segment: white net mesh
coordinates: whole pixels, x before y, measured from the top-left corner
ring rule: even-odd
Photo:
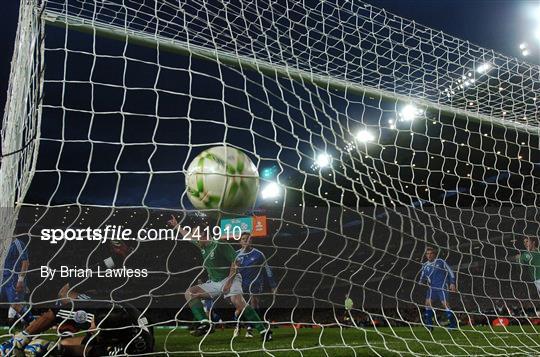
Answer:
[[[82,278],[69,281],[73,291],[106,292],[104,302],[134,303],[155,328],[155,353],[270,353],[278,355],[451,354],[455,355],[539,353],[536,310],[539,300],[534,267],[537,248],[524,246],[525,235],[532,243],[538,235],[538,116],[540,69],[395,16],[363,2],[169,1],[69,1],[23,2],[16,56],[26,59],[13,65],[9,106],[3,125],[2,189],[5,208],[20,208],[16,233],[30,234],[29,302],[36,314],[52,305],[64,280],[50,281],[40,275],[40,267],[76,266],[82,268],[107,259],[109,246],[90,242],[63,242],[55,246],[40,239],[42,229],[99,228],[118,224],[136,230],[165,226],[171,212],[181,218],[195,214],[183,184],[190,161],[205,149],[226,144],[246,152],[261,173],[261,191],[275,182],[279,195],[263,194],[248,213],[265,214],[269,221],[269,236],[253,242],[265,255],[277,285],[275,295],[268,287],[261,291],[259,315],[274,328],[274,341],[265,343],[233,337],[233,307],[221,297],[214,300],[214,309],[226,327],[201,339],[192,338],[184,329],[193,319],[183,294],[188,287],[206,279],[199,251],[186,242],[134,242],[119,263],[127,267],[150,269],[148,278],[100,279]],[[419,278],[427,246],[434,246],[456,276],[457,292],[443,293],[453,313],[448,314],[431,294],[436,310],[430,318],[425,295],[434,292]],[[34,149],[39,145],[36,168],[32,170]],[[459,330],[444,329],[458,320]],[[345,295],[354,302],[346,311]],[[38,89],[43,81],[43,98]]]

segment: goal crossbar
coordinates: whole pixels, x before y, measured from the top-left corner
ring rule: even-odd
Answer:
[[[326,75],[310,72],[297,68],[271,63],[239,54],[231,54],[224,51],[193,44],[183,41],[168,38],[157,34],[153,35],[120,26],[45,9],[42,18],[46,24],[78,31],[116,40],[127,41],[136,45],[153,48],[173,53],[192,56],[205,60],[215,61],[239,68],[255,70],[268,75],[290,78],[311,83],[326,89],[345,91],[356,94],[392,100],[399,104],[407,104],[412,102],[428,111],[434,112],[464,120],[480,122],[502,127],[508,127],[537,136],[540,135],[540,127],[525,124],[465,110],[434,102],[421,98],[416,98],[412,100],[410,96],[345,80]]]

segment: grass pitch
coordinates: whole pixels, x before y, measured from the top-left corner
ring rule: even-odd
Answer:
[[[232,356],[300,356],[304,357],[319,356],[424,356],[445,355],[450,356],[493,355],[540,356],[540,327],[524,326],[499,327],[493,328],[485,326],[479,327],[466,327],[450,331],[443,328],[436,328],[431,333],[422,326],[410,328],[406,327],[392,328],[341,328],[337,327],[321,328],[274,328],[274,340],[263,345],[259,337],[244,338],[245,329],[238,338],[232,338],[233,329],[218,330],[202,338],[192,337],[186,329],[162,328],[155,329],[155,352],[152,356]],[[54,330],[42,338],[54,340]],[[10,332],[6,329],[1,329],[5,338]]]
[[[529,326],[517,326],[492,328],[484,326],[482,327],[467,327],[451,331],[441,328],[436,328],[431,333],[423,327],[377,328],[304,328],[296,330],[292,328],[274,328],[274,340],[263,344],[257,336],[250,339],[244,337],[245,329],[238,338],[232,338],[233,329],[219,330],[203,338],[192,337],[186,330],[174,329],[156,329],[156,350],[163,351],[170,355],[180,355],[259,356],[263,354],[277,356],[362,356],[379,355],[386,356],[409,355],[413,356],[424,355],[460,355],[464,356],[493,354],[502,355],[540,355],[540,329]]]

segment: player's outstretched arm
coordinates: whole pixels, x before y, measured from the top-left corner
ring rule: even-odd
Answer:
[[[29,266],[29,261],[30,260],[26,259],[21,262],[21,270],[18,275],[18,278],[16,286],[16,290],[17,292],[21,292],[24,290],[25,286],[24,282]]]
[[[55,313],[49,309],[28,325],[28,327],[24,330],[30,335],[37,335],[47,330],[54,325],[55,319]]]
[[[232,283],[237,273],[238,269],[238,264],[236,260],[234,260],[231,265],[229,274],[227,278],[227,280],[223,287],[223,293],[228,294],[232,285]]]

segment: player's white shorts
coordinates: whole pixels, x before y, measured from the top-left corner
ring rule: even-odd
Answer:
[[[209,281],[205,283],[198,285],[202,290],[209,294],[212,299],[217,297],[223,294],[222,291],[225,284],[228,279],[228,277],[218,282]],[[236,295],[243,294],[242,287],[242,279],[240,274],[236,274],[232,283],[229,293],[225,294],[224,297],[228,297]]]
[[[538,292],[540,293],[540,279],[535,281],[534,282],[534,283],[536,287]]]

